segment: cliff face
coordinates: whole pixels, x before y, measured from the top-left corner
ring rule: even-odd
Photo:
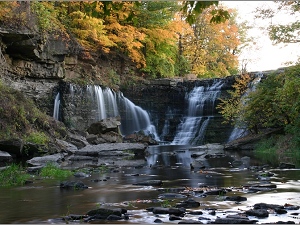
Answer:
[[[149,81],[151,82],[146,85],[137,86],[131,89],[122,90],[123,93],[136,104],[140,106],[149,113],[160,136],[163,136],[167,125],[167,134],[162,138],[166,141],[173,141],[175,136],[178,131],[179,125],[188,115],[189,101],[188,103],[189,93],[196,87],[208,87],[212,86],[214,82],[218,81],[223,84],[218,95],[218,96],[213,102],[214,106],[208,104],[212,102],[204,102],[203,111],[203,117],[209,117],[210,121],[207,126],[204,138],[201,142],[208,143],[221,143],[226,142],[232,130],[232,126],[223,124],[223,119],[215,107],[219,102],[218,98],[223,98],[229,95],[227,91],[232,89],[232,85],[235,81],[235,77],[226,77],[228,78],[218,79],[196,80],[185,81],[181,79],[175,80],[170,80],[166,79]]]
[[[47,114],[52,115],[55,97],[59,90],[61,82],[70,81],[83,84],[86,83],[97,83],[118,88],[115,83],[111,82],[111,77],[107,78],[109,73],[115,76],[123,75],[124,79],[136,69],[126,58],[121,55],[115,54],[106,54],[100,53],[88,59],[84,57],[84,51],[75,40],[64,40],[53,35],[42,35],[26,30],[14,30],[0,27],[0,78],[8,85],[22,92],[34,100]],[[118,80],[118,77],[113,78]]]
[[[136,68],[125,58],[117,54],[107,55],[100,53],[89,59],[83,57],[76,42],[68,43],[53,36],[44,37],[24,31],[5,30],[0,28],[0,44],[3,56],[1,63],[3,67],[1,73],[1,79],[8,85],[22,92],[29,97],[33,99],[38,106],[49,115],[53,116],[54,102],[57,93],[61,93],[61,103],[59,119],[67,125],[79,130],[84,130],[93,122],[97,121],[95,103],[87,96],[88,92],[86,84],[93,83],[111,87],[118,91],[118,79],[128,80]],[[199,86],[208,87],[212,86],[216,79],[198,80],[163,79],[149,81],[121,88],[122,93],[135,104],[141,107],[149,113],[153,124],[156,128],[159,135],[166,141],[172,141],[178,131],[178,127],[187,114],[188,105],[187,96],[194,88]],[[222,124],[223,119],[215,108],[207,112],[209,106],[205,106],[203,115],[210,119],[203,142],[226,142],[233,127]],[[228,77],[220,80],[222,84],[219,97],[225,97],[234,82],[234,77]],[[214,107],[218,104],[218,97],[213,102]],[[113,86],[108,80],[114,80]]]

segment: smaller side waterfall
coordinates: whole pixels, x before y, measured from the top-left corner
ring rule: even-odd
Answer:
[[[58,92],[55,99],[54,104],[53,118],[57,120],[59,120],[59,116],[60,100],[60,93]]]
[[[65,95],[65,99],[69,101],[65,103],[69,112],[72,111],[72,113],[64,116],[67,121],[71,121],[71,123],[76,129],[76,125],[82,129],[95,122],[112,117],[121,117],[121,124],[120,128],[122,135],[127,135],[142,131],[149,136],[151,134],[155,140],[159,140],[155,127],[151,122],[149,114],[140,107],[136,105],[128,99],[120,92],[115,92],[111,89],[107,87],[104,88],[97,85],[88,85],[84,88],[71,84],[67,93],[68,99]]]
[[[129,98],[124,97],[122,93],[119,94],[119,99],[121,111],[120,110],[121,118],[121,127],[120,127],[122,134],[126,135],[143,130],[147,135],[151,134],[154,135],[154,140],[159,140],[159,138],[157,134],[155,126],[151,123],[150,118],[147,112],[140,107],[135,105],[135,104],[128,99]]]
[[[244,136],[248,134],[248,133],[247,129],[241,127],[235,126],[230,135],[227,141],[227,143],[232,141],[238,138],[244,137]],[[259,73],[257,73],[255,78],[254,78],[252,82],[249,83],[248,88],[242,97],[241,97],[242,99],[249,95],[249,93],[255,91],[257,84],[260,83],[262,76],[263,78],[263,73],[261,72]],[[244,102],[243,100],[243,104],[247,104]]]

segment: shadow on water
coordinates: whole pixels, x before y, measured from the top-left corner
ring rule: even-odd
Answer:
[[[60,181],[51,179],[37,179],[33,178],[34,182],[21,187],[6,188],[0,187],[0,198],[1,206],[0,223],[55,223],[55,219],[71,214],[83,214],[98,207],[120,207],[128,209],[128,213],[132,215],[128,221],[113,221],[113,223],[154,223],[156,216],[152,213],[144,210],[149,207],[162,206],[162,201],[159,196],[164,192],[171,192],[172,188],[186,190],[205,188],[210,189],[223,187],[233,189],[227,193],[228,196],[240,195],[248,198],[248,200],[237,205],[235,202],[224,201],[224,196],[217,195],[205,196],[192,192],[186,195],[186,199],[171,199],[169,202],[173,203],[191,198],[201,203],[199,207],[192,210],[203,210],[206,217],[213,217],[209,213],[205,214],[205,208],[216,208],[217,216],[222,216],[224,210],[230,211],[247,210],[256,203],[264,202],[271,204],[290,204],[299,205],[300,199],[300,175],[299,170],[282,170],[265,167],[265,169],[275,174],[267,180],[259,180],[258,171],[250,168],[255,167],[262,167],[262,163],[257,159],[253,157],[252,152],[225,152],[219,149],[203,149],[185,145],[181,146],[169,146],[152,146],[147,149],[144,165],[137,167],[131,166],[116,168],[106,173],[96,172],[90,174],[90,176],[81,178],[71,177],[66,180],[80,180],[90,188],[82,190],[66,190],[59,187]],[[271,183],[277,185],[276,189],[261,191],[252,193],[243,188],[258,183]],[[159,180],[163,182],[163,186],[133,185],[144,181]],[[278,216],[271,215],[262,222],[278,222]],[[179,223],[169,220],[168,215],[160,215],[160,219],[167,223]],[[198,216],[186,215],[186,218],[197,220]],[[279,219],[286,221],[290,220],[297,221],[287,216]],[[102,223],[110,223],[108,220]]]

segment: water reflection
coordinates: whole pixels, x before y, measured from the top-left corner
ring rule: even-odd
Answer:
[[[223,152],[220,157],[202,158],[198,161],[190,155],[195,151],[190,150],[190,146],[154,146],[149,148],[144,167],[139,168],[129,167],[117,168],[119,172],[94,173],[89,177],[80,178],[72,177],[67,180],[80,180],[90,187],[84,190],[65,190],[59,188],[60,180],[34,180],[34,183],[23,187],[6,188],[0,187],[0,197],[1,205],[6,207],[1,207],[0,223],[50,223],[49,219],[61,217],[68,214],[84,214],[88,211],[102,206],[127,207],[123,202],[133,202],[157,199],[160,194],[159,187],[138,185],[132,184],[152,180],[162,180],[164,189],[185,187],[198,188],[203,186],[214,187],[241,187],[260,182],[255,171],[247,169],[251,166],[263,165],[248,152]],[[231,202],[226,202],[216,196],[210,196],[204,198],[195,194],[194,199],[200,201],[203,205],[227,209],[248,208],[256,203],[263,201],[267,203],[286,204],[284,203],[296,204],[300,202],[299,196],[300,176],[299,170],[279,170],[273,169],[274,176],[270,178],[270,182],[277,185],[277,189],[273,191],[262,191],[258,193],[247,193],[242,191],[229,193],[233,195],[237,194],[247,197],[247,201],[238,206]],[[136,203],[134,210],[141,210],[137,220],[132,219],[125,223],[137,223],[153,222],[153,215],[146,214],[143,210],[153,205]],[[192,170],[190,166],[191,162],[195,166]],[[99,182],[92,182],[98,178]]]

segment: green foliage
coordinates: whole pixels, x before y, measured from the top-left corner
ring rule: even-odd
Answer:
[[[168,207],[173,207],[173,204],[171,200],[165,199],[160,202],[161,206],[161,207],[170,208]]]
[[[256,10],[256,17],[266,20],[268,17],[270,20],[269,26],[266,27],[267,32],[268,31],[270,39],[276,44],[281,43],[299,43],[298,34],[300,30],[300,23],[298,20],[300,9],[298,1],[274,1],[274,7],[270,8],[261,7]],[[287,22],[281,23],[282,20],[277,20],[276,16],[284,11],[288,15],[292,15],[294,19]],[[276,23],[275,21],[281,21]]]
[[[49,31],[53,29],[54,27],[53,21],[57,19],[56,18],[55,12],[51,6],[50,4],[44,4],[43,2],[33,1],[31,4],[31,9],[37,16],[39,28],[43,31]],[[49,8],[51,7],[52,9]]]
[[[270,137],[263,139],[256,145],[254,150],[255,156],[256,156],[262,160],[263,162],[268,163],[272,165],[277,165],[281,162],[290,163],[297,165],[295,166],[300,166],[300,158],[299,143],[297,139],[298,137],[294,135],[274,135]]]
[[[68,170],[64,170],[59,168],[53,163],[47,163],[45,167],[42,168],[39,175],[43,177],[54,178],[61,179],[66,178],[72,175],[73,174],[72,172]]]
[[[186,21],[190,24],[194,24],[196,21],[196,17],[200,15],[203,11],[205,9],[210,7],[211,6],[216,6],[218,5],[218,1],[185,1],[183,4],[182,10],[183,12],[186,16]],[[211,11],[212,17],[210,21],[213,23],[220,23],[225,21],[229,19],[230,18],[230,14],[226,10],[221,9],[217,10]]]
[[[257,86],[256,91],[251,93],[248,98],[245,108],[244,120],[248,121],[250,128],[257,127],[269,128],[272,127],[280,127],[285,128],[287,125],[294,126],[296,122],[299,115],[300,103],[300,65],[297,65],[288,69],[282,73],[278,74],[274,73],[269,75],[261,82]]]
[[[275,164],[277,163],[278,165],[278,158],[276,144],[276,138],[274,137],[267,139],[262,139],[255,147],[254,152],[256,157],[267,163]]]
[[[120,77],[115,70],[111,70],[108,72],[108,76],[110,80],[111,84],[115,85],[119,85],[120,83]]]
[[[24,185],[30,176],[30,175],[25,172],[22,167],[18,164],[13,163],[13,164],[2,170],[0,170],[0,186],[15,186]]]
[[[31,133],[24,138],[25,141],[37,144],[46,145],[49,143],[49,137],[42,132],[33,132]]]
[[[37,108],[32,100],[25,97],[22,93],[18,91],[8,87],[0,82],[0,139],[7,139],[19,137],[38,144],[44,144],[48,143],[49,139],[48,137],[50,133],[54,134],[54,131],[57,131],[56,134],[63,134],[63,128],[52,122],[51,123],[51,118]],[[47,129],[47,133],[43,132]]]

